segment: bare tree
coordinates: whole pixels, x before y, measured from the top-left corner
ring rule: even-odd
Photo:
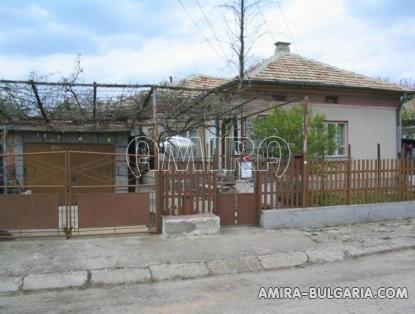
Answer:
[[[225,9],[231,15],[225,15],[224,19],[227,36],[232,51],[236,57],[237,61],[235,62],[238,68],[238,76],[241,83],[245,76],[245,72],[250,62],[252,50],[255,44],[265,33],[265,24],[261,11],[264,6],[270,3],[270,0],[232,0],[227,3],[220,6]]]
[[[402,87],[407,88],[414,89],[415,91],[415,80],[406,78],[402,79],[400,79],[399,83]]]

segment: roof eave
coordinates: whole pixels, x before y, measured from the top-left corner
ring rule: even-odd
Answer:
[[[409,90],[387,89],[378,88],[362,87],[351,86],[343,85],[330,84],[315,82],[298,81],[280,80],[265,80],[253,79],[243,80],[243,84],[254,84],[277,85],[283,85],[293,87],[320,87],[336,89],[340,89],[357,90],[377,92],[388,93],[392,93],[402,95],[406,93],[414,92]]]

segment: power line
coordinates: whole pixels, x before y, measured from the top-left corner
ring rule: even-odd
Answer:
[[[226,54],[222,46],[214,29],[204,10],[199,1],[200,0],[196,0],[198,6],[204,17],[204,18],[208,25],[219,47],[225,59],[227,59]]]
[[[277,4],[281,13],[282,17],[288,32],[288,34],[293,42],[294,45],[297,53],[298,53],[298,48],[294,38],[291,32],[289,25],[285,16],[285,14],[280,2],[281,1],[277,1]]]
[[[269,25],[266,20],[264,15],[260,7],[258,5],[258,10],[259,14],[264,22],[266,28],[272,40],[275,41],[275,37],[269,26]]]
[[[178,0],[180,4],[196,28],[201,34],[205,40],[209,45],[214,52],[222,59],[224,59],[225,65],[227,62],[226,57],[224,58],[215,48],[199,26],[193,17],[187,9],[182,0]]]

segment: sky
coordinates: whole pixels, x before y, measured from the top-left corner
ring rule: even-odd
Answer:
[[[176,80],[192,75],[201,74],[229,77],[236,74],[236,66],[228,61],[234,59],[225,26],[225,19],[229,21],[229,14],[221,5],[228,0],[25,0],[0,0],[0,79],[28,79],[33,71],[40,75],[48,75],[47,80],[57,80],[68,75],[73,71],[75,58],[80,53],[83,72],[80,80],[110,83],[155,83],[167,80],[171,76]],[[290,41],[294,52],[306,57],[373,77],[383,78],[398,82],[401,78],[415,81],[415,0],[287,0],[277,1],[273,0],[256,12],[256,22],[262,25],[261,36],[253,45],[251,62],[270,57],[274,52],[273,43],[277,41]]]

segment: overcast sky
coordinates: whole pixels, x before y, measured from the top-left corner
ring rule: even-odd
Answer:
[[[213,27],[212,31],[197,4],[197,0],[182,0],[189,13],[188,15],[178,0],[55,0],[0,0],[0,78],[15,79],[26,79],[32,71],[42,74],[54,74],[49,79],[57,79],[71,72],[77,54],[82,54],[83,80],[102,82],[158,82],[172,76],[177,79],[194,74],[202,73],[220,76],[232,76],[235,68],[225,62],[225,58],[231,58],[229,47],[220,41],[226,38],[224,29],[223,10],[217,6],[227,0],[199,0],[201,5]],[[257,16],[263,20],[266,33],[256,44],[253,54],[258,58],[266,58],[274,53],[273,42],[279,40],[294,42],[293,50],[301,55],[373,77],[382,77],[397,81],[402,78],[415,79],[415,0],[284,0],[277,4],[271,4]],[[193,24],[189,14],[196,22],[199,29]],[[215,41],[213,31],[219,40]]]

